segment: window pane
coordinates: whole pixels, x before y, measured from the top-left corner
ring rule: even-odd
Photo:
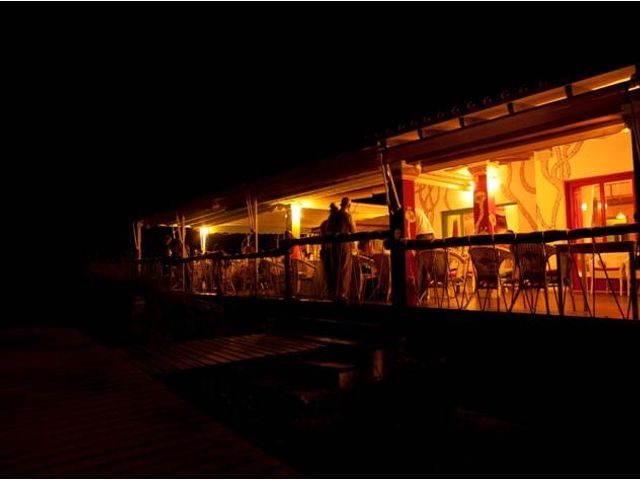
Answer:
[[[604,184],[605,198],[606,219],[607,225],[611,225],[629,223],[633,218],[633,209],[634,211],[632,184],[631,180],[624,180],[622,181],[608,182]]]
[[[574,205],[579,206],[581,215],[581,225],[573,225],[573,228],[580,227],[591,227],[602,226],[602,210],[604,206],[600,197],[600,184],[596,183],[580,187],[574,190]]]

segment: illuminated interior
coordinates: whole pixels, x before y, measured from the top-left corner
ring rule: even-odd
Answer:
[[[474,184],[468,168],[487,164],[487,183],[490,194],[494,194],[497,214],[505,217],[506,223],[502,229],[519,232],[607,225],[627,222],[633,219],[633,189],[632,178],[633,166],[631,138],[621,126],[617,133],[590,138],[539,150],[533,149],[520,155],[501,158],[499,152],[488,160],[421,174],[417,182],[415,197],[416,207],[423,209],[431,221],[438,237],[474,234],[473,199]],[[573,182],[585,183],[576,189],[574,202],[567,203],[566,188]],[[567,218],[581,218],[580,222],[568,223]]]
[[[405,192],[405,209],[420,209],[427,215],[437,238],[503,231],[525,232],[607,225],[629,222],[633,220],[632,136],[620,113],[591,118],[583,123],[580,116],[568,120],[551,135],[545,130],[536,136],[528,134],[509,143],[507,136],[487,139],[496,129],[497,122],[512,129],[518,127],[528,114],[534,120],[537,109],[560,108],[552,115],[559,115],[571,109],[561,107],[562,103],[629,81],[636,67],[630,66],[579,81],[518,97],[511,101],[491,102],[467,115],[450,118],[386,138],[385,143],[394,168],[401,164],[403,182],[408,181],[411,186]],[[389,229],[389,212],[384,178],[374,154],[364,152],[341,155],[317,169],[303,167],[278,179],[276,183],[264,182],[249,193],[258,199],[255,212],[245,206],[245,191],[239,193],[232,189],[187,208],[186,224],[194,229],[200,229],[201,250],[206,252],[207,235],[213,233],[248,234],[256,224],[259,233],[281,235],[289,229],[295,238],[319,234],[320,225],[328,216],[331,203],[338,205],[343,197],[351,198],[351,213],[359,232]],[[455,138],[464,143],[470,131],[483,131],[477,143],[486,143],[479,149],[452,142],[448,148],[428,150],[431,142],[447,145],[447,138]],[[169,212],[147,220],[150,224],[174,226],[175,212]],[[413,145],[427,148],[410,158],[393,152],[411,151]],[[480,211],[486,212],[489,224],[479,223]],[[573,103],[587,109],[590,101]],[[405,178],[405,166],[411,174]],[[413,235],[409,226],[407,237]],[[544,122],[540,128],[549,129]]]

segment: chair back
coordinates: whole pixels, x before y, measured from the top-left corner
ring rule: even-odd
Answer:
[[[448,268],[449,257],[444,249],[432,249],[428,250],[423,250],[418,252],[418,263],[425,265],[430,277],[430,281],[437,283],[445,283],[449,274],[449,266]]]
[[[520,279],[525,285],[535,287],[544,287],[545,283],[547,260],[551,253],[552,246],[546,246],[541,243],[523,243],[514,246],[515,253],[520,274]]]
[[[484,288],[497,288],[499,280],[500,270],[500,266],[505,259],[510,258],[510,252],[497,248],[486,246],[478,246],[469,248],[469,253],[471,257],[476,274],[476,280],[479,287]]]

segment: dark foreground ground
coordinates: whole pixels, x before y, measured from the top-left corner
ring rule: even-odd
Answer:
[[[640,475],[639,406],[638,381],[640,325],[632,322],[533,318],[525,316],[451,318],[444,312],[404,312],[372,308],[339,309],[314,305],[288,306],[266,302],[215,302],[210,299],[160,296],[102,285],[88,296],[86,318],[72,327],[91,336],[97,347],[116,355],[119,361],[158,387],[226,432],[265,455],[266,472],[243,475],[322,477],[593,477],[636,477]],[[141,361],[157,362],[157,355],[140,359],[141,349],[160,344],[165,359],[192,340],[225,336],[243,336],[258,333],[322,344],[322,349],[294,354],[273,355],[249,361],[233,361],[238,355],[220,350],[231,361],[215,366],[202,364],[197,368],[184,361],[170,373],[149,374],[138,368]],[[85,476],[140,476],[159,476],[139,470],[114,467],[108,456],[93,469],[79,471]],[[199,476],[188,456],[181,462],[164,461],[163,477]],[[6,421],[29,398],[3,387],[3,417]],[[8,335],[0,347],[6,359],[7,352],[33,348]],[[36,442],[26,433],[29,426],[12,423],[14,442]],[[120,439],[117,435],[104,439],[102,448],[109,452]],[[15,378],[16,365],[4,364],[5,380]],[[162,455],[151,454],[151,461],[162,465]],[[211,469],[203,476],[226,476]],[[69,355],[69,349],[60,348],[59,356]],[[3,459],[15,466],[17,459]],[[3,477],[14,471],[0,470]]]

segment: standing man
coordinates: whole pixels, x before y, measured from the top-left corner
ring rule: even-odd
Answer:
[[[322,244],[320,252],[321,261],[324,268],[324,277],[326,285],[326,290],[329,298],[335,298],[335,284],[336,278],[335,269],[333,266],[333,246],[331,242]],[[322,222],[320,226],[320,232],[321,236],[328,236],[335,233],[331,231],[330,227],[336,223],[334,219],[339,213],[339,208],[332,202],[330,205],[330,216]]]
[[[336,300],[344,303],[348,303],[350,282],[352,273],[352,247],[351,242],[343,242],[338,244],[334,244],[333,253],[333,265],[335,268],[336,281],[335,285],[336,289]],[[351,201],[347,196],[341,199],[341,206],[336,215],[330,216],[329,222],[329,230],[334,234],[351,234],[356,232],[356,227],[350,212]]]

